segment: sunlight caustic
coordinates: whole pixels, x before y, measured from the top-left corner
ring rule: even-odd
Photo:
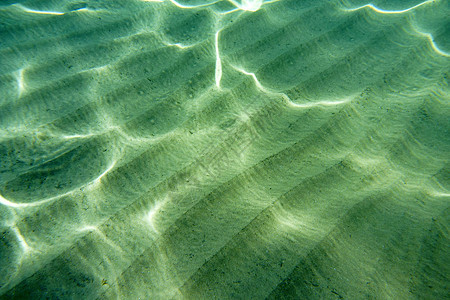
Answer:
[[[401,10],[385,10],[378,7],[370,3],[359,7],[353,8],[347,8],[343,10],[350,11],[356,11],[361,9],[368,8],[373,10],[379,13],[386,14],[400,14],[408,12],[413,10],[424,5],[429,4],[435,2],[437,2],[437,0],[428,0],[414,6]]]
[[[23,68],[16,72],[17,85],[18,89],[18,95],[20,98],[23,92],[24,92],[26,87],[24,79],[24,73],[25,69]]]
[[[215,81],[217,88],[221,89],[220,88],[220,83],[222,75],[222,64],[220,56],[219,47],[219,36],[220,30],[216,32],[215,37],[215,49],[216,57],[215,76]]]
[[[427,39],[430,44],[431,48],[437,53],[441,55],[446,57],[450,57],[450,53],[445,52],[444,50],[440,49],[434,40],[434,37],[429,33],[423,32],[418,29],[414,26],[413,25],[414,32]]]

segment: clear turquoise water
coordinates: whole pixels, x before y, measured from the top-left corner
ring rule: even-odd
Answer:
[[[185,298],[190,299],[285,299],[445,299],[449,294],[449,129],[450,1],[387,1],[333,0],[225,1],[50,0],[2,1],[0,10],[0,298],[149,299]]]

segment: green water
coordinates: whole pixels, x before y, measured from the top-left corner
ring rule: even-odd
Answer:
[[[185,0],[181,1],[96,0],[2,0],[0,10],[0,298],[31,299],[369,299],[448,299],[450,291],[449,137],[450,1],[386,0],[281,0],[277,1],[247,0]]]

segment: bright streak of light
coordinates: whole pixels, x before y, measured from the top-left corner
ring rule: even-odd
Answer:
[[[355,11],[366,8],[370,8],[376,12],[384,14],[400,14],[408,12],[417,8],[424,5],[438,1],[436,0],[427,0],[412,7],[402,10],[387,10],[381,9],[372,4],[368,4],[355,8],[347,8],[343,10],[350,11]]]
[[[262,91],[266,93],[276,93],[267,89],[259,82],[258,78],[257,78],[255,73],[248,72],[243,69],[236,67],[232,67],[235,69],[240,72],[244,74],[252,77],[254,81],[256,86]]]
[[[94,134],[80,135],[76,134],[78,135],[65,135],[60,138],[67,140],[76,139],[85,139],[96,135]]]
[[[263,3],[263,0],[242,0],[240,4],[236,1],[232,0],[227,0],[231,3],[238,8],[242,10],[255,12],[255,11],[259,10]]]
[[[433,36],[429,33],[423,32],[417,29],[418,28],[413,28],[415,32],[424,37],[429,41],[430,45],[435,52],[441,55],[446,57],[450,57],[450,54],[440,49],[435,42]]]
[[[430,193],[432,196],[439,197],[450,197],[450,193],[438,192],[439,191],[434,191]]]
[[[352,97],[348,97],[343,100],[333,101],[321,101],[306,103],[298,104],[291,101],[288,102],[289,106],[296,108],[309,108],[318,107],[323,106],[321,107],[334,106],[341,105],[349,102],[353,99]]]
[[[423,2],[409,8],[402,10],[387,10],[381,9],[372,4],[368,4],[355,8],[347,8],[343,10],[348,11],[355,11],[366,8],[370,8],[376,12],[383,14],[400,14],[408,12],[413,10],[424,5],[425,5],[439,1],[437,0],[428,0]],[[429,40],[431,46],[435,52],[443,56],[449,57],[450,55],[450,54],[446,52],[439,48],[435,42],[433,37],[430,33],[426,33],[421,31],[414,27],[414,31],[420,35],[428,39],[428,42]]]
[[[219,14],[224,15],[231,14],[232,13],[241,10],[239,8],[235,8],[229,11],[222,12]]]
[[[81,232],[90,231],[96,231],[99,229],[95,226],[91,225],[87,225],[85,226],[84,226],[81,228],[77,230]]]
[[[20,4],[13,4],[17,7],[18,7],[24,11],[29,13],[40,14],[57,15],[62,15],[66,14],[64,12],[46,11],[42,11],[30,9]]]
[[[25,90],[24,73],[25,69],[23,68],[19,70],[18,69],[16,77],[17,81],[18,90],[19,98]]]
[[[215,37],[215,47],[216,57],[215,76],[215,81],[217,88],[221,89],[220,88],[220,83],[222,76],[222,65],[219,50],[219,36],[220,30],[216,32]]]
[[[113,161],[107,168],[107,169],[95,179],[84,185],[80,188],[84,188],[87,190],[93,190],[99,186],[101,182],[102,178],[103,178],[113,169],[116,164],[116,161]],[[74,191],[77,190],[76,188]],[[78,189],[80,189],[79,187]]]
[[[25,253],[30,252],[32,249],[28,244],[18,228],[15,225],[11,227],[15,234],[21,246]]]
[[[281,96],[288,104],[292,103],[291,99],[284,93],[276,92],[277,91],[272,91],[264,87],[260,82],[257,77],[255,73],[249,72],[243,69],[238,67],[232,66],[234,69],[248,76],[251,76],[254,81],[257,88],[263,92],[267,94],[275,95],[277,96]]]
[[[48,11],[44,11],[31,9],[21,4],[13,4],[13,6],[15,6],[19,8],[23,11],[29,13],[39,14],[46,15],[65,15],[66,13],[75,12],[98,12],[98,10],[92,10],[86,7],[73,10],[68,12]]]
[[[238,2],[234,0],[227,0],[231,3],[237,8],[222,14],[228,14],[233,12],[239,10],[254,12],[258,11],[263,5],[280,1],[281,0],[273,0],[264,2],[263,0],[241,0],[241,3]]]
[[[4,198],[0,195],[0,204],[2,204],[2,205],[14,208],[22,208],[29,207],[38,206],[47,202],[65,195],[66,194],[62,195],[58,195],[60,196],[50,198],[35,202],[29,203],[18,203],[12,202]]]
[[[298,104],[293,102],[286,94],[278,92],[272,91],[263,86],[258,79],[255,73],[248,72],[241,68],[233,66],[233,68],[240,72],[244,74],[252,77],[258,89],[267,94],[277,95],[283,97],[287,101],[288,105],[294,108],[306,108],[321,107],[334,106],[344,104],[350,102],[357,95],[348,97],[342,100],[332,101],[325,100],[323,101],[319,101],[307,103]]]
[[[209,6],[219,2],[220,0],[215,1],[211,3],[202,4],[190,6],[189,5],[185,5],[181,4],[174,0],[169,0],[171,3],[180,8],[185,9],[194,9],[196,8]],[[152,2],[162,2],[160,1],[149,1]]]
[[[155,225],[155,217],[156,215],[164,205],[167,201],[168,199],[166,198],[165,200],[157,203],[153,206],[143,218],[146,223],[148,223],[152,230],[153,231],[157,233],[158,233],[158,231]]]
[[[172,46],[176,47],[180,49],[187,49],[193,47],[192,45],[184,45],[180,43],[175,43],[175,44],[167,42],[165,42],[163,43],[167,46]]]
[[[111,171],[114,167],[116,163],[116,161],[113,161],[107,169],[94,180],[90,183],[93,184],[95,184],[100,182],[103,177]]]
[[[6,199],[0,195],[0,204],[10,207],[15,208],[24,208],[38,206],[46,203],[63,197],[72,194],[81,188],[79,187],[76,188],[67,192],[63,194],[57,195],[52,197],[29,203],[18,203],[12,202]],[[107,169],[95,179],[83,186],[88,188],[90,187],[94,187],[101,182],[101,179],[115,167],[116,161],[113,161]]]
[[[84,72],[96,72],[100,73],[108,70],[109,66],[108,63],[107,65],[97,66],[99,67],[94,67],[81,71]]]

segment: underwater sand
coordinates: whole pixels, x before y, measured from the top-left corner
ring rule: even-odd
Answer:
[[[0,299],[12,299],[448,299],[450,288],[450,200],[449,134],[450,6],[448,0],[421,1],[413,0],[280,0],[276,1],[250,0],[114,0],[2,0],[0,6]]]

